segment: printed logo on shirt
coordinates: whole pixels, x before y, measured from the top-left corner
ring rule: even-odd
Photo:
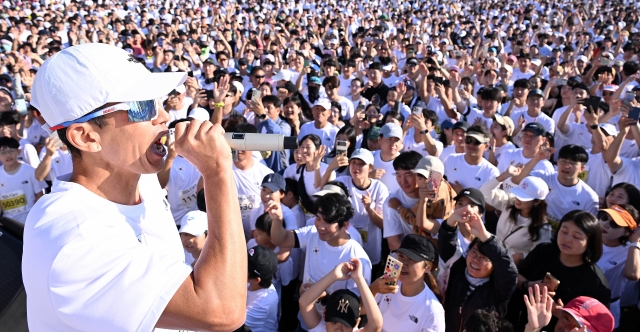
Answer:
[[[22,180],[21,184],[27,184],[30,182],[27,180],[23,181]]]
[[[409,319],[412,321],[417,324],[418,322],[418,318],[412,315],[409,315]]]
[[[611,265],[615,266],[619,263],[618,262],[610,260],[608,261]]]
[[[479,181],[483,181],[482,180],[480,177],[475,177],[475,180]]]
[[[579,206],[580,206],[580,203],[577,201],[572,201],[573,204]]]
[[[315,245],[312,251],[315,252],[313,253],[317,255],[319,252],[319,250]]]
[[[178,167],[178,171],[183,171],[183,167]]]
[[[383,298],[383,301],[387,303],[388,305],[391,301],[391,298],[387,295]]]

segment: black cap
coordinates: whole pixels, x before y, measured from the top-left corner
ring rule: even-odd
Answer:
[[[284,88],[290,93],[297,93],[298,91],[297,85],[292,82],[288,81],[286,81],[282,88]]]
[[[416,262],[424,261],[428,261],[433,262],[437,258],[436,249],[433,243],[425,237],[417,234],[410,234],[404,237],[398,250],[397,251],[402,253],[410,259]]]
[[[459,129],[461,129],[466,132],[470,126],[471,125],[467,122],[463,121],[457,121],[453,126],[452,130]]]
[[[545,129],[540,123],[536,122],[531,122],[526,124],[523,130],[525,131],[529,131],[534,134],[534,135],[539,136],[545,135],[546,131]]]
[[[325,322],[330,322],[343,324],[349,328],[355,328],[360,314],[360,304],[358,296],[348,289],[340,289],[331,294],[327,302],[325,316]]]
[[[531,90],[530,90],[527,96],[527,98],[531,97],[532,96],[537,95],[541,97],[544,97],[543,91],[540,89],[533,89]]]
[[[238,65],[248,65],[249,63],[248,59],[244,58],[242,58],[238,60]]]
[[[473,188],[466,188],[459,192],[459,193],[455,198],[454,200],[458,201],[459,199],[463,197],[467,197],[469,199],[480,208],[481,212],[483,212],[484,211],[485,201],[483,194],[477,189]]]
[[[248,269],[250,273],[252,272],[256,274],[262,278],[269,279],[273,278],[277,271],[277,267],[278,263],[276,255],[273,251],[262,246],[256,246],[248,250]]]
[[[215,65],[216,64],[214,59],[210,57],[209,57],[202,62],[206,63]]]

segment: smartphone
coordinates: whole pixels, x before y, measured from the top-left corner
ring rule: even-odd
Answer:
[[[450,51],[454,50],[454,46],[450,45],[446,47],[447,52],[448,51]]]
[[[587,111],[589,112],[593,112],[593,111],[597,112],[598,109],[601,101],[601,97],[597,96],[590,96],[588,102],[587,107]]]
[[[543,279],[544,284],[545,283],[549,283],[552,284],[552,289],[549,289],[549,291],[551,291],[555,292],[560,283],[560,281],[554,277],[553,277],[548,271]]]
[[[253,89],[252,94],[251,100],[254,101],[260,100],[262,92],[261,90],[257,89]]]
[[[442,84],[440,85],[444,84],[444,78],[442,77],[436,77],[435,76],[434,81],[436,84]]]
[[[57,131],[54,131],[49,137],[49,139],[50,141],[55,140],[57,140],[57,142],[55,146],[58,148],[60,148],[64,145],[60,139]]]
[[[171,144],[175,142],[175,128],[170,128],[169,131],[169,135],[168,144]]]
[[[337,140],[336,143],[336,156],[342,155],[346,155],[348,142],[346,141]]]
[[[308,67],[309,65],[309,60],[306,60],[305,58],[304,63],[304,67]]]
[[[397,259],[389,255],[386,262],[385,268],[383,273],[383,277],[384,279],[395,278],[399,278],[403,264]],[[390,282],[386,284],[389,285],[395,285],[395,282]]]
[[[423,107],[419,106],[414,106],[413,110],[412,111],[413,114],[418,116],[422,115],[423,109]]]
[[[372,96],[371,103],[375,105],[380,105],[380,96],[376,94]]]
[[[632,107],[629,112],[629,116],[627,117],[635,119],[636,121],[640,120],[640,107]]]
[[[614,64],[614,61],[609,59],[601,59],[600,61],[601,65],[606,66],[610,66]]]
[[[24,98],[20,98],[15,100],[15,105],[16,109],[21,115],[25,115],[27,114],[27,110],[26,101]]]
[[[365,107],[363,103],[361,102],[360,102],[357,107],[355,111],[356,113],[360,113],[360,112],[364,111]]]
[[[561,86],[566,85],[568,81],[567,79],[559,78],[554,78],[553,80],[553,84],[558,85],[556,86]]]

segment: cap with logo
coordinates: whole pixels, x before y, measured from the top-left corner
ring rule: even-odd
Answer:
[[[568,302],[561,310],[562,310],[568,313],[579,323],[580,327],[585,326],[587,331],[592,332],[612,332],[615,326],[615,321],[611,313],[604,304],[593,298],[584,296],[580,296]]]
[[[437,257],[436,249],[434,244],[429,240],[425,237],[417,234],[409,234],[403,238],[399,248],[397,251],[403,254],[413,261],[418,262],[424,261],[428,261],[433,262]]]
[[[473,188],[466,188],[461,191],[458,194],[454,199],[456,201],[464,197],[466,197],[472,201],[473,203],[479,207],[481,211],[484,211],[485,201],[483,194],[477,189]]]
[[[411,89],[415,90],[416,88],[416,83],[412,80],[408,78],[405,78],[403,81],[404,84],[407,89]]]
[[[380,133],[381,128],[376,126],[377,127],[371,127],[369,130],[367,137],[370,140],[375,140],[379,139]]]
[[[373,155],[369,150],[362,148],[361,148],[354,151],[349,159],[360,159],[368,165],[373,165],[374,163],[374,159]]]
[[[401,127],[395,123],[387,123],[382,127],[380,131],[380,135],[384,138],[390,138],[395,137],[401,140],[403,139],[403,131]]]
[[[422,158],[414,169],[413,172],[421,175],[428,179],[431,175],[431,172],[437,172],[443,175],[445,171],[444,166],[442,162],[439,158],[431,156],[427,156]]]
[[[284,178],[281,174],[277,173],[272,173],[265,176],[262,181],[262,186],[268,188],[274,192],[281,190],[284,191],[286,190],[286,183]]]
[[[315,106],[320,106],[324,108],[324,110],[330,110],[331,108],[331,102],[330,100],[325,98],[323,98],[316,100],[317,101],[313,104],[313,108],[317,107]]]
[[[71,121],[76,120],[109,103],[139,102],[158,99],[166,95],[184,82],[188,76],[183,72],[151,73],[126,51],[117,47],[100,43],[88,43],[67,48],[57,53],[44,62],[34,79],[31,90],[32,94],[31,104],[40,111],[46,122],[46,127],[53,127]]]
[[[540,200],[544,200],[549,192],[548,185],[541,178],[530,176],[526,176],[520,183],[517,187],[511,188],[511,193],[516,196],[519,200],[524,202],[529,201],[536,199]]]
[[[603,209],[599,210],[609,214],[613,220],[618,226],[631,228],[629,230],[634,231],[637,226],[637,223],[628,211],[617,205],[615,205],[607,209]]]
[[[510,136],[513,134],[514,130],[514,125],[513,120],[509,117],[503,116],[497,113],[494,115],[494,119],[497,123],[506,128],[508,136],[509,135]]]
[[[262,278],[273,278],[277,271],[278,260],[274,252],[271,250],[259,245],[248,249],[248,268],[249,272],[253,272]]]
[[[358,296],[348,289],[339,289],[330,295],[326,305],[325,318],[325,322],[339,323],[351,328],[356,327],[360,313],[360,302]]]
[[[179,233],[185,233],[190,234],[194,236],[201,236],[204,232],[208,230],[208,221],[206,212],[195,210],[196,211],[191,211],[184,215],[182,219],[180,228]]]
[[[546,131],[544,127],[540,123],[536,122],[531,122],[526,124],[523,130],[524,131],[528,131],[532,133],[537,136],[542,136],[546,134]]]

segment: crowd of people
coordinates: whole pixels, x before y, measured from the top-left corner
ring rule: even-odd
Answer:
[[[162,2],[62,1],[20,2],[6,0],[1,10],[0,141],[0,198],[3,216],[25,223],[31,208],[61,176],[72,172],[75,149],[61,129],[46,125],[39,109],[30,104],[39,67],[62,50],[89,43],[103,43],[126,50],[130,61],[153,72],[187,72],[188,79],[161,100],[171,129],[186,121],[220,122],[227,132],[271,134],[298,137],[298,149],[277,151],[233,151],[233,172],[247,247],[248,271],[245,331],[553,331],[630,331],[639,329],[640,269],[640,124],[640,3],[631,1],[388,1],[170,1]],[[167,152],[164,168],[157,174],[184,248],[185,264],[196,266],[208,233],[203,175],[175,149],[172,132],[161,140]]]

